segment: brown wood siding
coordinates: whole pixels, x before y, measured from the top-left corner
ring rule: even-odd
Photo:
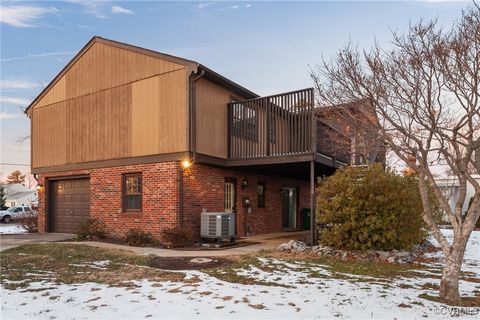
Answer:
[[[96,42],[65,74],[32,109],[32,168],[38,168],[149,155],[187,151],[187,110],[188,78],[185,66]]]
[[[68,71],[45,95],[34,107],[37,107],[96,92],[110,88],[174,70],[185,68],[185,66],[142,54],[115,47],[102,43],[94,43],[84,54]]]
[[[119,87],[93,94],[80,97],[67,102],[67,125],[67,156],[66,163],[77,163],[127,157],[131,156],[131,85],[127,84]]]
[[[196,84],[196,151],[200,153],[225,159],[228,155],[227,128],[227,105],[235,95],[231,92],[224,88],[204,79],[199,79]],[[238,99],[242,99],[240,96]]]
[[[57,103],[43,108],[35,109],[33,114],[34,120],[32,127],[32,167],[40,167],[48,164],[52,166],[60,165],[65,163],[66,151],[66,112],[65,103]]]
[[[186,128],[187,124],[187,77],[185,69],[180,69],[133,83],[132,88],[132,156],[139,156],[183,151],[187,150]]]

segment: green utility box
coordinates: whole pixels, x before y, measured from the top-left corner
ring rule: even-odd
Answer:
[[[302,221],[302,225],[304,230],[309,230],[311,226],[311,212],[310,208],[302,208],[300,212]]]

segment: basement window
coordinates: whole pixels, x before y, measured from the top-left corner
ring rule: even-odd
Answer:
[[[123,189],[124,207],[124,211],[142,211],[142,176],[139,172],[135,174],[127,174],[123,175]]]

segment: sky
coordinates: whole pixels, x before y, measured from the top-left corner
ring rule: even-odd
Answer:
[[[446,27],[460,17],[461,11],[470,5],[469,1],[430,0],[426,1],[311,1],[307,2],[267,1],[181,1],[177,2],[159,1],[16,1],[2,0],[0,15],[0,79],[0,181],[16,168],[25,173],[30,171],[29,135],[30,131],[29,119],[21,112],[62,69],[85,44],[95,35],[124,42],[193,60],[205,65],[258,94],[265,95],[312,87],[309,71],[323,59],[327,60],[347,42],[351,41],[367,49],[376,41],[384,47],[389,47],[392,31],[405,31],[410,23],[423,19],[436,19]]]

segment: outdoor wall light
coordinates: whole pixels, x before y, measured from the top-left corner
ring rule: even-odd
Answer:
[[[244,177],[243,182],[242,180],[241,188],[244,189],[248,187],[248,182],[247,177]]]
[[[189,169],[187,168],[191,167],[192,164],[190,160],[184,160],[183,159],[182,164],[183,169]]]
[[[42,184],[38,184],[36,187],[36,190],[39,192],[43,192],[44,190],[44,186]]]
[[[243,197],[242,201],[243,205],[243,207],[248,208],[250,207],[250,203],[251,203],[250,199],[247,197]]]

